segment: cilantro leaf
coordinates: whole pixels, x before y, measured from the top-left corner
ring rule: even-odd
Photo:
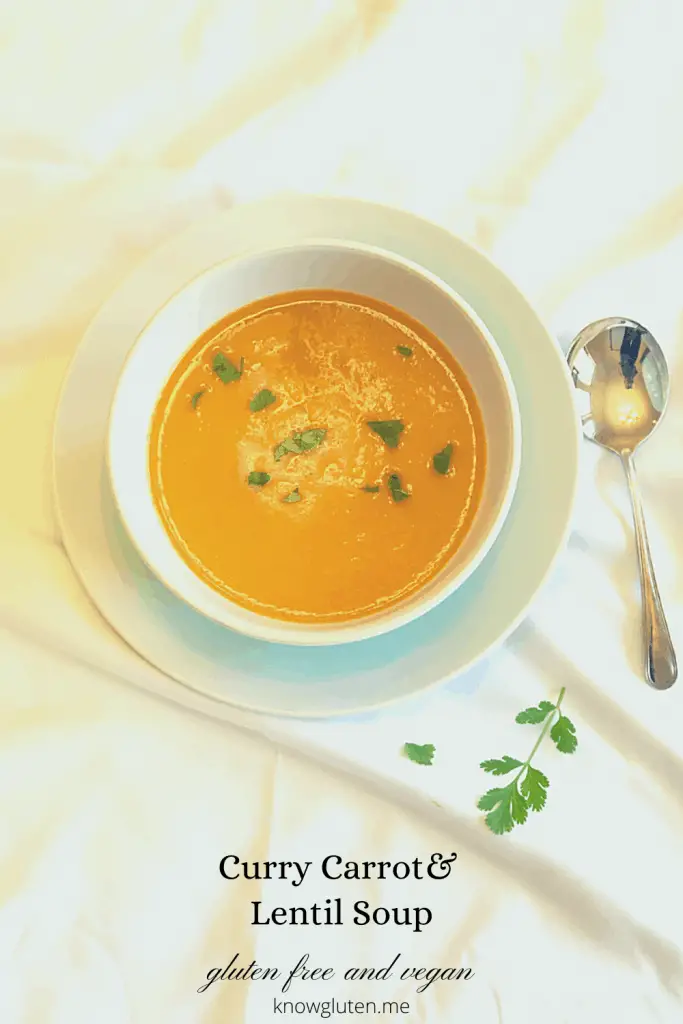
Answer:
[[[304,431],[293,434],[274,447],[274,457],[277,462],[287,454],[300,454],[312,450],[320,445],[324,439],[327,433],[327,429],[319,428],[309,428]]]
[[[276,401],[276,396],[268,389],[262,389],[252,398],[249,404],[249,407],[252,412],[256,412],[261,411]]]
[[[297,487],[281,500],[286,503],[293,503],[297,502],[301,500],[301,496],[299,492],[299,488]]]
[[[371,493],[377,493],[381,490],[379,485],[364,485],[361,489],[366,492]]]
[[[544,721],[550,713],[555,710],[555,705],[547,701],[541,701],[538,706],[529,707],[519,713],[516,717],[515,721],[520,724],[538,724]]]
[[[491,810],[499,804],[506,795],[509,787],[493,788],[487,791],[479,800],[477,805],[480,810],[487,811]]]
[[[276,446],[274,449],[274,456],[276,461],[278,461],[288,453],[295,454],[301,454],[303,450],[299,441],[296,436],[287,438]]]
[[[526,800],[513,783],[512,785],[512,791],[510,800],[510,804],[514,821],[518,824],[522,824],[527,820],[528,814],[528,806]]]
[[[511,831],[516,824],[522,824],[526,821],[528,814],[528,807],[525,799],[520,793],[514,780],[507,787],[491,789],[481,797],[478,803],[478,809],[489,812],[485,820],[490,830],[497,834],[501,834]]]
[[[545,775],[539,770],[529,766],[525,775],[521,782],[520,787],[521,793],[525,797],[530,809],[537,812],[543,808],[546,802],[547,790],[549,786],[549,781]]]
[[[569,718],[561,714],[557,721],[552,727],[550,731],[550,736],[559,751],[563,753],[573,753],[578,745],[578,741],[575,734],[575,726]]]
[[[395,502],[400,502],[410,497],[410,493],[402,489],[401,480],[397,474],[391,474],[386,481],[393,500]]]
[[[420,765],[428,766],[432,765],[435,751],[434,745],[430,744],[421,745],[410,743],[405,743],[403,750],[406,756],[412,761]]]
[[[433,466],[436,472],[442,475],[446,475],[449,471],[453,448],[453,444],[449,442],[441,451],[434,455],[432,460]]]
[[[396,351],[401,355],[406,358],[411,358],[413,354],[413,351],[411,347],[404,345],[396,345]]]
[[[495,775],[502,775],[507,774],[517,768],[522,766],[522,762],[507,755],[500,759],[491,759],[481,762],[480,766],[485,771]]]
[[[205,389],[200,389],[192,395],[191,400],[191,406],[193,410],[196,410],[200,400],[205,393]]]
[[[261,487],[268,483],[272,477],[267,472],[251,471],[248,476],[248,484],[252,486]]]
[[[367,426],[380,437],[389,448],[397,448],[399,444],[400,436],[404,429],[404,424],[399,420],[387,420],[385,421],[367,421]]]
[[[217,352],[214,356],[212,362],[212,367],[214,371],[224,384],[239,380],[242,376],[244,365],[244,361],[243,357],[241,358],[239,368],[222,352]]]
[[[300,438],[300,442],[304,451],[312,450],[318,446],[326,436],[327,430],[319,428],[310,428],[301,433]]]
[[[555,703],[541,701],[538,705],[526,708],[517,715],[516,722],[523,724],[543,724],[529,757],[523,762],[506,755],[501,758],[482,761],[479,767],[494,775],[506,775],[519,769],[507,786],[488,790],[478,801],[479,809],[486,812],[485,823],[496,835],[508,832],[517,824],[522,824],[527,820],[529,811],[540,812],[546,804],[549,779],[538,769],[533,767],[531,763],[548,732],[559,751],[572,754],[578,745],[574,725],[568,717],[560,712],[566,689],[562,687]]]

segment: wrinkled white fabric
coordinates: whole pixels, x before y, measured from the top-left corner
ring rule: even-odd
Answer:
[[[404,981],[384,996],[411,1001],[408,1020],[467,1024],[641,1024],[680,1021],[683,1010],[683,905],[679,873],[683,846],[683,689],[656,694],[642,683],[636,562],[626,487],[618,461],[585,445],[581,487],[569,546],[531,616],[502,650],[459,680],[422,700],[351,721],[257,724],[262,736],[157,699],[134,687],[141,666],[92,609],[59,546],[49,475],[51,423],[67,363],[93,313],[145,254],[195,220],[236,202],[289,189],[371,198],[427,216],[480,245],[516,279],[565,344],[580,325],[599,316],[623,313],[645,322],[662,342],[674,372],[671,407],[663,426],[639,457],[639,473],[659,578],[674,640],[683,658],[682,440],[683,70],[680,60],[683,10],[674,0],[488,0],[177,0],[99,0],[11,0],[0,7],[0,822],[0,1021],[5,1024],[264,1024],[272,1015],[272,989],[226,981],[197,994],[208,970],[240,956],[282,968],[307,951],[316,965],[336,967],[337,979],[297,991],[297,998],[378,999],[376,987],[342,981],[344,966],[385,966],[398,951],[407,965],[473,967],[471,981],[431,986],[421,997]],[[552,780],[547,808],[510,836],[494,838],[482,825],[475,801],[488,783],[477,766],[482,757],[527,753],[528,739],[512,721],[518,709],[563,687],[581,745],[572,758],[544,748],[539,764]],[[303,884],[225,882],[216,871],[221,855],[234,852],[247,860],[414,859],[436,850],[459,852],[452,882]],[[392,906],[431,905],[436,918],[422,935],[386,928],[255,928],[249,924],[250,902],[303,904],[338,896]],[[421,769],[397,756],[404,740],[436,744],[435,766]]]

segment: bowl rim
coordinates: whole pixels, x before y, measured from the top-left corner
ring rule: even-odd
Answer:
[[[294,646],[330,646],[362,641],[389,633],[423,616],[456,591],[473,574],[490,552],[501,531],[513,501],[519,477],[522,453],[521,418],[515,385],[505,359],[492,333],[468,301],[436,274],[415,261],[382,247],[360,241],[313,235],[296,241],[245,249],[234,255],[210,264],[173,291],[152,313],[138,332],[123,361],[107,417],[105,441],[105,464],[115,508],[131,542],[145,565],[170,593],[203,616],[225,627],[257,640]],[[504,385],[510,421],[511,449],[505,491],[497,512],[482,541],[459,571],[430,594],[420,599],[420,588],[414,593],[412,603],[405,607],[400,603],[381,612],[338,622],[319,623],[291,622],[247,609],[216,590],[194,573],[195,580],[206,593],[221,600],[211,610],[190,596],[168,578],[164,566],[147,551],[128,515],[121,497],[112,463],[113,436],[120,418],[119,409],[123,384],[136,351],[150,328],[162,313],[190,288],[224,268],[263,257],[315,248],[345,250],[379,258],[425,280],[444,294],[466,317],[487,346]],[[173,548],[174,560],[193,571]],[[250,619],[248,623],[233,618],[233,612]],[[152,502],[158,520],[165,529],[156,505]],[[187,352],[197,338],[193,338],[182,352]]]

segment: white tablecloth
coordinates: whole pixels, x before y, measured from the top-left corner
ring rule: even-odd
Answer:
[[[295,998],[406,999],[414,1021],[472,1024],[644,1024],[682,1020],[683,689],[655,694],[642,683],[636,562],[625,486],[618,461],[586,446],[578,507],[567,551],[532,615],[498,654],[430,698],[358,720],[291,725],[284,746],[163,702],[133,687],[136,657],[116,639],[85,598],[58,542],[49,475],[51,425],[60,384],[78,340],[100,304],[145,254],[195,220],[237,202],[287,189],[373,198],[429,217],[479,244],[518,281],[564,343],[582,323],[602,315],[627,314],[646,323],[664,345],[674,373],[671,411],[638,460],[654,555],[674,640],[683,655],[683,545],[681,541],[683,409],[682,266],[683,254],[683,7],[671,0],[299,0],[99,0],[11,0],[0,9],[0,612],[0,1016],[1,1024],[265,1024],[273,1015],[271,987],[224,981],[198,995],[207,972],[233,958],[284,967],[308,951],[315,965],[336,967],[338,977],[310,990],[301,982]],[[528,738],[513,718],[529,702],[554,698],[562,685],[581,743],[573,758],[543,748],[539,764],[552,780],[547,808],[509,836],[495,837],[483,828],[475,800],[490,783],[477,766],[481,758],[526,752]],[[226,882],[217,873],[219,858],[319,861],[327,852],[358,860],[422,859],[436,850],[459,853],[451,882],[344,882],[344,892],[315,878],[296,890],[281,882]],[[391,927],[261,928],[249,924],[252,899],[270,907],[338,897],[387,905],[431,905],[435,919],[421,935]],[[348,965],[385,966],[399,951],[406,966],[471,966],[471,981],[435,984],[418,997],[413,980],[380,989],[340,978]],[[436,743],[436,764],[421,769],[397,755],[404,740]]]

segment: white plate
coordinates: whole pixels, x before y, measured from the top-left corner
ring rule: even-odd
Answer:
[[[146,261],[102,309],[84,337],[65,382],[55,428],[54,463],[57,508],[66,550],[91,598],[116,631],[147,660],[179,682],[204,695],[251,710],[300,716],[346,714],[387,704],[451,678],[473,664],[507,636],[521,620],[544,581],[567,534],[576,486],[579,433],[570,381],[561,352],[522,295],[482,254],[438,227],[403,212],[351,200],[286,197],[243,206],[190,230]],[[515,382],[522,423],[522,464],[515,499],[497,542],[475,574],[452,596],[422,618],[387,635],[344,646],[301,649],[248,638],[208,620],[179,601],[146,569],[128,540],[114,510],[104,467],[104,449],[108,412],[121,367],[139,332],[157,309],[188,280],[216,262],[254,249],[295,243],[315,236],[358,242],[395,252],[439,276],[470,304],[497,340]]]

